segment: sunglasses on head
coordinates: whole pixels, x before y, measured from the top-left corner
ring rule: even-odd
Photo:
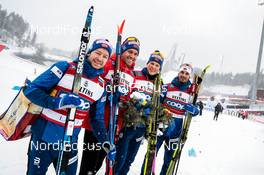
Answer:
[[[193,66],[187,63],[183,64],[182,63],[181,67],[186,66],[193,68],[191,67]]]
[[[140,46],[140,44],[139,40],[135,37],[129,37],[125,40],[128,41],[134,41],[138,43]]]

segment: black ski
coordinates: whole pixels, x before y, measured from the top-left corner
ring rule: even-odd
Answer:
[[[57,164],[56,169],[56,174],[59,175],[65,175],[66,173],[67,168],[69,160],[67,155],[71,152],[72,141],[72,137],[75,123],[75,118],[76,108],[71,108],[68,112],[68,113],[64,128],[64,136],[61,144],[60,145],[60,150]],[[79,91],[81,83],[81,79],[83,71],[83,67],[87,52],[88,44],[90,39],[91,31],[91,25],[94,9],[92,5],[89,10],[86,18],[85,25],[82,32],[80,48],[79,50],[77,68],[76,73],[74,77],[72,88],[72,93],[77,94],[79,93]]]

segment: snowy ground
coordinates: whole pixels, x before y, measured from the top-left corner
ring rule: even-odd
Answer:
[[[203,116],[197,117],[193,119],[190,130],[188,139],[184,148],[178,174],[187,175],[263,175],[264,169],[263,159],[264,157],[264,125],[259,123],[225,115],[220,115],[218,122],[212,120],[213,113],[205,111]],[[15,86],[21,86],[26,76],[32,79],[35,75],[33,70],[36,69],[38,74],[46,68],[33,63],[24,61],[12,55],[8,50],[0,52],[0,72],[1,76],[0,81],[0,114],[7,108],[17,91],[11,89]],[[28,138],[12,142],[6,142],[0,135],[0,175],[12,174],[17,175],[25,174],[27,166],[27,149],[29,140]],[[140,149],[135,161],[131,168],[130,175],[138,175],[141,167],[146,148],[146,141]],[[161,149],[158,155],[157,162],[157,173],[161,169],[163,149]],[[51,166],[47,174],[53,175],[54,171]],[[103,169],[98,173],[103,175]],[[83,138],[83,131],[79,136]]]

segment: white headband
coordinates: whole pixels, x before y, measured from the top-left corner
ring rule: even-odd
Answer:
[[[190,75],[192,72],[192,67],[185,65],[183,65],[181,66],[179,71],[181,72],[182,71],[188,72]]]

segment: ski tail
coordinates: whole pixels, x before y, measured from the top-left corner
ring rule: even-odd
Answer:
[[[74,128],[76,108],[71,108],[68,112],[68,113],[64,128],[64,136],[62,141],[60,145],[60,148],[59,155],[56,167],[56,174],[58,175],[62,175],[66,174],[69,159],[68,155],[70,154],[72,145],[72,137]],[[95,7],[91,6],[88,11],[84,27],[82,31],[81,42],[78,56],[78,60],[76,73],[74,77],[72,88],[72,92],[77,95],[79,92],[82,74],[83,70],[83,66],[85,59],[90,38],[91,32],[91,24],[93,16],[94,8]]]
[[[166,173],[166,175],[176,175],[178,170],[180,160],[181,156],[182,150],[186,141],[188,132],[192,118],[191,114],[189,113],[187,113],[187,115],[184,120],[183,124],[183,128],[179,139],[179,142],[176,149],[174,150],[173,155]],[[196,74],[194,74],[194,75],[191,93],[192,97],[192,99],[191,101],[193,105],[195,105],[199,94],[201,85],[203,80],[206,73],[210,67],[210,65],[207,65],[202,71],[200,75]]]

